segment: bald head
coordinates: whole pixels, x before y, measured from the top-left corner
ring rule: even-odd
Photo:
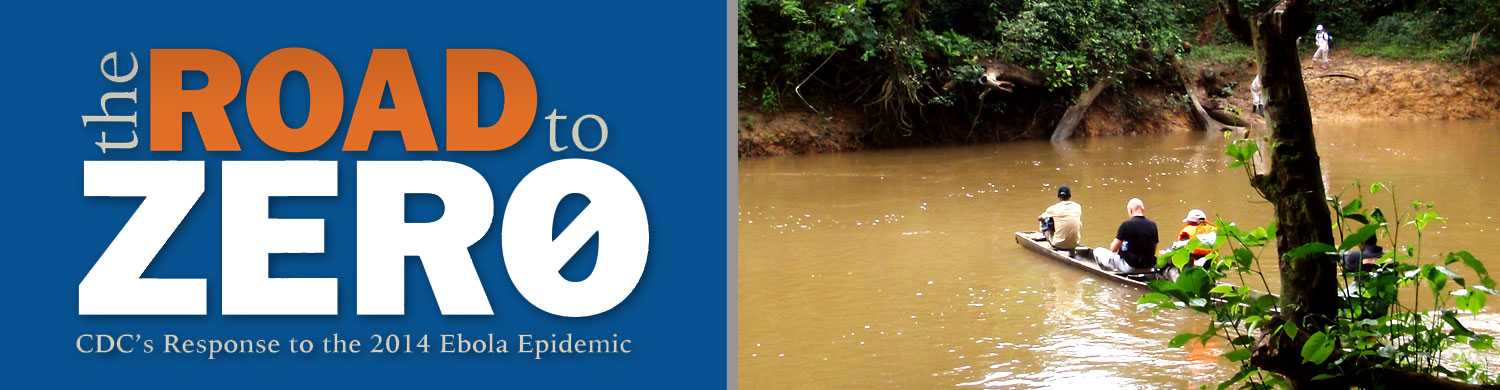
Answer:
[[[1130,215],[1135,216],[1143,216],[1145,213],[1145,207],[1144,203],[1141,199],[1137,198],[1131,198],[1127,203],[1127,211]]]

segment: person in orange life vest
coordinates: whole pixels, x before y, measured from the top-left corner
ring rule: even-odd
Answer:
[[[1213,252],[1213,247],[1216,242],[1217,236],[1216,226],[1208,222],[1205,213],[1198,209],[1192,209],[1183,220],[1185,224],[1179,232],[1171,249],[1177,249],[1188,245],[1190,239],[1197,239],[1200,246],[1192,251],[1191,258],[1197,260]]]

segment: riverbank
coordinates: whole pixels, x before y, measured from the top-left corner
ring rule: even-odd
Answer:
[[[1420,120],[1451,120],[1500,119],[1500,59],[1469,65],[1432,61],[1398,60],[1356,56],[1348,49],[1334,52],[1332,66],[1326,70],[1318,68],[1309,58],[1304,60],[1304,75],[1315,121]],[[866,118],[859,106],[826,108],[820,112],[791,108],[776,112],[767,112],[743,104],[740,109],[739,154],[741,158],[795,154],[853,151],[874,147],[868,136]],[[1085,137],[1189,131],[1196,129],[1180,97],[1160,85],[1145,85],[1123,90],[1117,86],[1101,96],[1089,110],[1074,137]],[[1202,65],[1221,73],[1235,93],[1226,102],[1247,116],[1250,111],[1248,88],[1255,74],[1253,63],[1239,63]],[[1050,135],[1051,125],[1022,120],[1019,128],[1004,129],[1008,137],[989,137],[993,140],[1044,138]],[[1196,86],[1200,80],[1190,80]]]

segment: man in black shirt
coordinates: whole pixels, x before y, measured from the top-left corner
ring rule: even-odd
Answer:
[[[1155,252],[1159,241],[1157,225],[1145,217],[1145,207],[1143,201],[1137,198],[1131,198],[1127,204],[1127,212],[1132,216],[1119,226],[1115,238],[1108,249],[1110,253],[1096,255],[1102,268],[1117,272],[1136,272],[1149,270],[1155,267],[1156,259]]]

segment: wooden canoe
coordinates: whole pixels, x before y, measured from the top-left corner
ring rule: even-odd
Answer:
[[[1031,251],[1058,262],[1072,267],[1082,269],[1097,276],[1142,289],[1148,289],[1147,283],[1155,278],[1155,274],[1122,274],[1101,268],[1095,260],[1075,256],[1069,251],[1053,249],[1040,234],[1033,232],[1015,232],[1015,239],[1018,245]]]

